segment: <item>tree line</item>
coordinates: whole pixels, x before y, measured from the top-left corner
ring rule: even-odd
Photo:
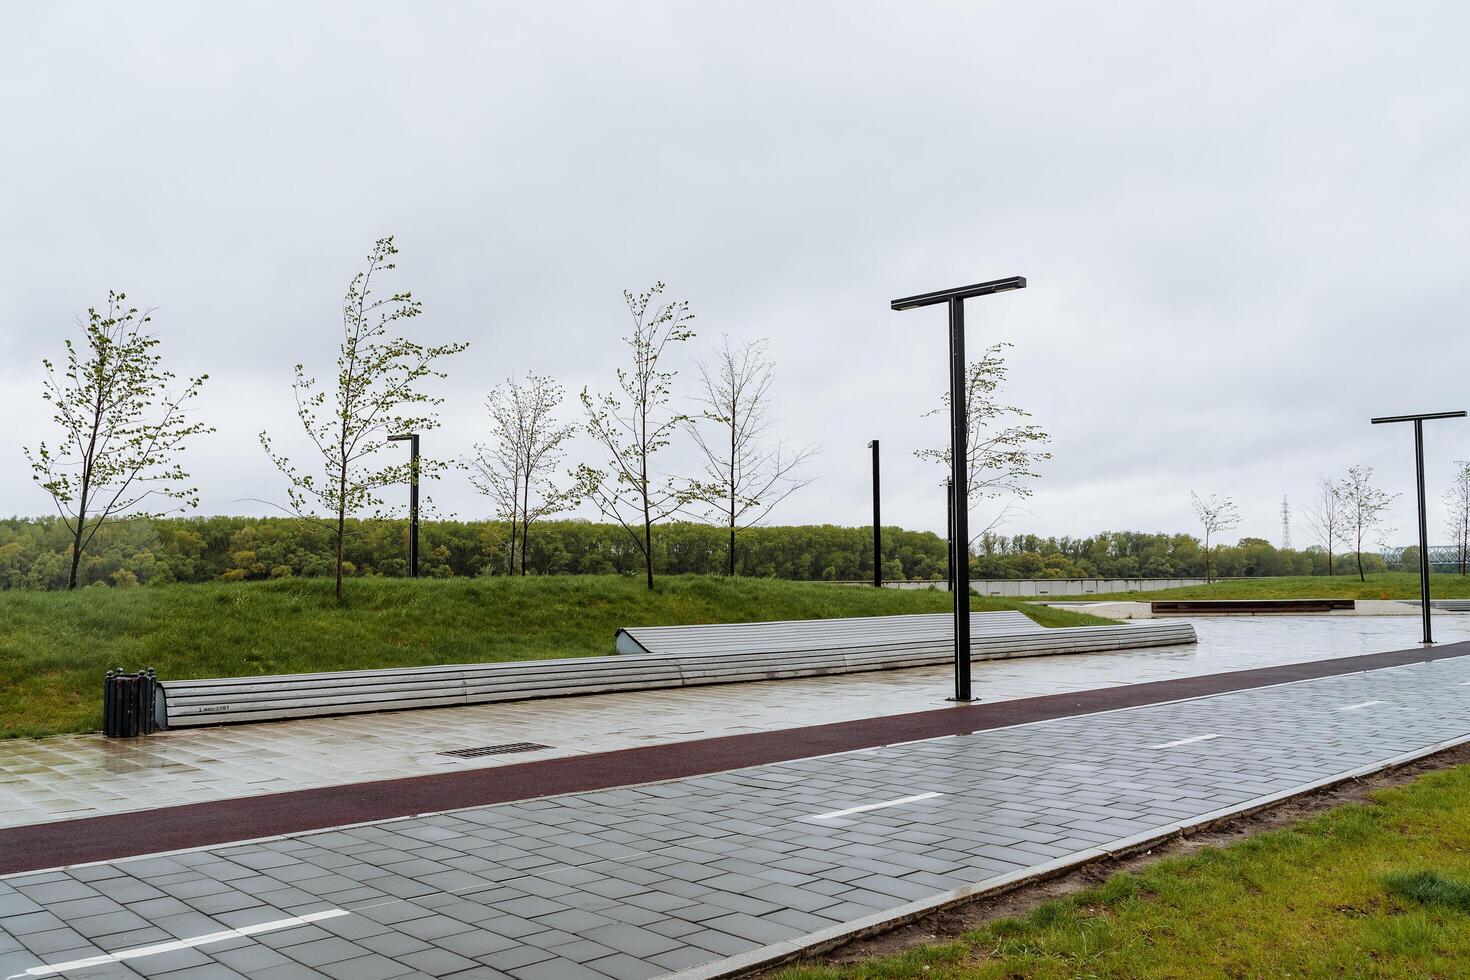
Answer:
[[[79,585],[122,586],[295,578],[335,578],[335,528],[327,522],[301,522],[293,518],[175,517],[110,523],[100,528],[79,567]],[[425,521],[421,529],[420,574],[435,577],[573,574],[644,574],[644,554],[619,524],[547,518],[516,554],[516,568],[506,566],[510,541],[521,540],[521,528],[506,521]],[[872,537],[870,527],[760,526],[744,531],[736,562],[737,575],[802,580],[856,581],[872,579]],[[70,531],[58,518],[0,518],[0,589],[66,589],[70,564]],[[728,570],[727,532],[723,527],[683,521],[658,524],[651,538],[654,557],[664,574],[726,574]],[[408,575],[404,523],[347,519],[342,570],[345,577]],[[944,581],[947,573],[945,540],[933,533],[885,527],[882,556],[885,578]]]
[[[336,572],[334,527],[293,518],[171,517],[108,523],[98,530],[77,569],[80,586],[116,587],[297,578],[334,579]],[[436,577],[572,574],[644,574],[644,555],[619,524],[547,518],[516,554],[516,569],[507,568],[508,543],[522,532],[508,521],[427,521],[422,526],[421,574]],[[1189,534],[1111,532],[1078,538],[985,532],[970,557],[971,578],[1202,578],[1206,558],[1201,540]],[[872,581],[872,537],[870,527],[760,525],[745,531],[734,574],[798,580]],[[71,531],[59,518],[0,518],[0,589],[65,589],[69,582]],[[651,538],[657,566],[668,574],[729,574],[726,528],[702,523],[676,521],[659,524]],[[1327,574],[1326,550],[1315,546],[1302,551],[1280,549],[1260,538],[1242,538],[1237,544],[1212,546],[1212,573],[1224,577]],[[402,522],[347,519],[342,571],[346,578],[407,575],[406,530]],[[934,533],[884,527],[882,559],[884,578],[944,582],[947,578],[946,541]],[[1387,569],[1380,554],[1363,554],[1368,573]],[[1353,574],[1357,568],[1339,561],[1336,573]]]

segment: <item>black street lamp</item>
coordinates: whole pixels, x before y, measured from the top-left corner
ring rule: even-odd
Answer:
[[[419,573],[419,474],[420,436],[417,432],[388,436],[389,441],[410,441],[410,534],[409,545],[411,576],[417,578]]]
[[[874,560],[873,576],[875,588],[882,588],[881,545],[880,495],[880,473],[879,440],[875,439],[868,444],[872,457],[873,540]]]
[[[1419,541],[1419,564],[1421,600],[1421,613],[1424,644],[1432,644],[1430,592],[1424,471],[1423,440],[1423,421],[1427,420],[1466,417],[1466,411],[1445,412],[1373,418],[1371,424],[1395,423],[1409,421],[1413,423],[1416,465],[1417,509]]]
[[[967,367],[964,344],[964,299],[1024,288],[1028,281],[1023,277],[1010,277],[973,285],[921,294],[893,300],[890,309],[899,311],[946,303],[949,310],[949,338],[952,483],[950,494],[953,519],[951,566],[953,576],[955,656],[955,701],[973,701],[971,689],[968,545],[968,466],[966,392]]]
[[[954,520],[953,479],[946,479],[947,520],[947,549],[948,589],[953,592],[955,585]]]

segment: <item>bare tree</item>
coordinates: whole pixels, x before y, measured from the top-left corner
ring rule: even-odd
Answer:
[[[634,325],[631,333],[624,339],[632,358],[631,369],[617,369],[617,392],[594,395],[584,388],[580,397],[587,415],[587,432],[596,440],[606,457],[606,470],[580,465],[576,471],[579,494],[590,498],[602,513],[627,531],[644,559],[647,588],[654,586],[652,528],[708,494],[693,482],[655,473],[652,458],[670,444],[673,435],[689,418],[669,408],[675,371],[662,368],[661,362],[670,345],[686,341],[694,336],[690,324],[694,318],[686,301],[660,301],[665,285],[659,281],[648,291],[637,295],[624,291],[624,298]]]
[[[704,485],[709,491],[708,509],[704,516],[728,531],[726,574],[735,575],[737,531],[758,524],[782,501],[811,481],[800,476],[800,470],[819,450],[813,445],[790,451],[781,441],[765,439],[774,422],[769,413],[769,400],[775,372],[765,339],[749,342],[736,350],[727,335],[713,367],[702,362],[699,366],[702,391],[694,397],[703,410],[687,427],[703,458]]]
[[[1343,523],[1345,519],[1343,502],[1337,487],[1331,479],[1324,476],[1318,480],[1315,496],[1304,510],[1309,533],[1327,552],[1327,573],[1330,577],[1333,573],[1334,549],[1341,537]]]
[[[341,600],[347,515],[384,505],[379,492],[388,486],[410,480],[412,462],[375,466],[372,461],[392,433],[435,429],[439,422],[430,407],[443,402],[418,389],[424,379],[447,377],[433,366],[437,359],[463,351],[469,345],[458,343],[427,347],[406,339],[389,336],[390,326],[421,315],[422,306],[408,291],[375,298],[374,279],[395,269],[398,251],[391,236],[377,240],[364,269],[352,278],[343,301],[343,337],[338,351],[336,382],[329,390],[305,375],[303,364],[295,365],[293,386],[300,422],[324,464],[320,475],[300,472],[287,457],[276,452],[266,431],[258,436],[265,451],[287,479],[288,510],[331,530],[335,543],[335,595]],[[424,459],[419,462],[418,478],[434,478],[445,468],[443,462]],[[316,516],[319,508],[329,514],[325,520]]]
[[[1449,515],[1446,526],[1454,542],[1456,564],[1461,575],[1466,575],[1470,560],[1470,461],[1455,461],[1456,470],[1449,489],[1442,496]]]
[[[43,441],[34,449],[24,449],[34,480],[50,495],[72,539],[68,589],[77,588],[81,558],[102,524],[119,519],[148,517],[198,505],[197,490],[179,485],[189,478],[179,459],[188,439],[213,430],[187,418],[186,406],[199,394],[207,374],[187,380],[179,390],[169,393],[175,374],[162,370],[157,338],[143,331],[152,313],[127,306],[125,293],[109,291],[105,311],[89,308],[85,322],[78,321],[84,336],[81,345],[65,339],[65,364],[59,371],[51,360],[42,360],[46,373],[42,396],[50,405],[62,436],[54,446]],[[163,509],[150,508],[156,500]]]
[[[577,502],[576,488],[558,488],[549,475],[562,464],[564,445],[578,430],[578,426],[559,424],[554,416],[564,397],[564,389],[550,378],[527,372],[524,383],[508,380],[492,391],[485,401],[491,421],[491,441],[488,445],[477,443],[469,466],[471,482],[497,504],[497,517],[510,523],[507,572],[515,574],[518,553],[520,574],[526,575],[530,526],[538,519],[572,508]]]
[[[988,347],[980,359],[967,367],[965,400],[967,431],[967,498],[972,509],[977,501],[1012,497],[991,521],[971,534],[971,543],[1005,522],[1010,514],[1015,499],[1024,499],[1033,493],[1031,482],[1040,476],[1036,469],[1052,455],[1037,448],[1049,442],[1050,436],[1038,425],[1017,420],[1031,418],[1030,413],[1016,406],[999,402],[998,393],[1004,384],[1008,371],[1003,352],[1014,345],[1003,343]],[[917,450],[914,456],[942,463],[948,473],[952,468],[951,446],[941,448]],[[925,413],[925,417],[949,414],[950,396],[948,391],[941,396],[943,407]]]
[[[1237,526],[1240,522],[1240,517],[1233,501],[1229,497],[1220,498],[1213,494],[1206,498],[1202,498],[1191,490],[1192,505],[1204,532],[1205,575],[1207,584],[1212,581],[1211,572],[1212,538],[1219,533]]]
[[[525,421],[518,402],[507,396],[498,386],[486,398],[485,405],[490,421],[489,443],[475,443],[473,456],[465,464],[472,485],[492,501],[494,518],[509,525],[510,532],[506,552],[506,574],[514,575],[519,539],[520,491],[523,460]]]
[[[1398,495],[1390,495],[1372,485],[1373,468],[1365,466],[1349,467],[1347,476],[1338,482],[1337,491],[1342,501],[1344,517],[1341,540],[1354,548],[1360,581],[1366,581],[1362,560],[1363,544],[1375,533],[1380,536],[1387,532],[1382,528],[1383,514]]]

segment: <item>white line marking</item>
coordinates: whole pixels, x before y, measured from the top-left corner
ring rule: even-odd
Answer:
[[[1350,711],[1385,703],[1383,700],[1370,700],[1346,706],[1342,706],[1337,710],[1344,711]]]
[[[192,938],[166,942],[50,965],[43,964],[11,976],[8,980],[18,980],[25,977],[44,977],[71,971],[216,943],[231,939],[274,931],[351,914],[344,909],[332,909],[233,929],[225,930]]]
[[[920,794],[914,795],[882,802],[858,806],[811,816],[803,818],[813,820],[826,820],[879,809],[903,805],[938,797],[944,794],[936,792],[927,792]]]
[[[1215,733],[1190,737],[1146,747],[1150,749],[1161,749],[1179,746],[1211,740],[1222,737],[1220,734]]]

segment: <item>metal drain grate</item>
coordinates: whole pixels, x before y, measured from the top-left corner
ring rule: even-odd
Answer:
[[[459,758],[472,758],[495,755],[534,751],[551,747],[546,745],[528,742],[518,742],[440,752],[441,755]]]

